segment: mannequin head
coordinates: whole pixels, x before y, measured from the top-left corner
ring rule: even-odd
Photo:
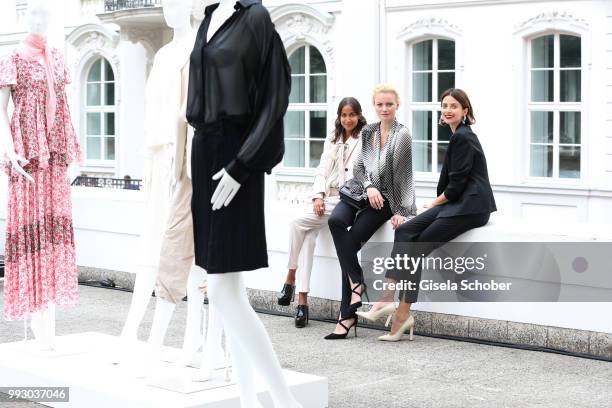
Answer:
[[[190,0],[162,0],[163,12],[166,23],[170,28],[177,29],[188,27],[191,25],[192,1]]]
[[[46,35],[48,30],[51,10],[50,8],[49,1],[41,0],[29,0],[26,15],[26,23],[29,32],[33,34]]]

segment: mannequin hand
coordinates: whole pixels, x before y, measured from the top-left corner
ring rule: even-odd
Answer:
[[[225,206],[228,206],[242,185],[235,180],[223,169],[222,169],[211,178],[214,180],[220,180],[213,194],[211,201],[213,211],[217,210]]]
[[[324,200],[320,198],[317,198],[313,200],[313,211],[317,216],[321,216],[324,215],[325,211],[325,205]]]
[[[28,181],[33,183],[34,181],[30,174],[27,173],[19,163],[24,163],[23,166],[28,165],[29,161],[14,152],[12,152],[7,154],[8,157],[13,167],[17,172],[25,177]]]
[[[399,226],[405,222],[406,222],[406,218],[400,215],[394,214],[391,219],[392,226],[394,230],[398,228]]]

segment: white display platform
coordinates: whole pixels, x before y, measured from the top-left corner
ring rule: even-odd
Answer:
[[[75,353],[57,353],[46,356],[24,348],[24,342],[0,344],[0,378],[3,386],[8,387],[69,387],[70,402],[41,402],[51,407],[128,408],[240,408],[238,389],[236,385],[225,383],[225,369],[216,370],[215,381],[198,383],[189,381],[197,369],[161,362],[153,368],[149,378],[137,379],[130,375],[119,365],[111,363],[109,356],[118,341],[118,337],[92,332],[57,337],[57,350],[76,350]],[[285,377],[293,394],[305,408],[323,408],[328,406],[328,383],[327,378],[284,370]],[[258,378],[258,399],[264,407],[272,407],[272,401],[263,383]],[[181,390],[181,392],[168,390],[167,388]],[[163,385],[174,382],[170,387]]]

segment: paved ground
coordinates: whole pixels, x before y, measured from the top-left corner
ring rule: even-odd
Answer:
[[[333,329],[333,324],[313,321],[307,329],[295,329],[290,318],[260,314],[269,332],[283,367],[299,371],[329,377],[330,408],[426,408],[499,408],[549,407],[554,408],[612,408],[612,363],[537,352],[489,346],[417,336],[413,342],[383,343],[375,340],[382,332],[374,330],[358,329],[359,338],[330,343],[321,338]],[[119,334],[129,306],[130,293],[81,286],[81,303],[76,309],[57,312],[57,335],[91,331],[97,331],[115,335]],[[185,318],[186,304],[182,304],[177,310],[176,316],[168,332],[167,345],[179,347],[182,343],[182,327]],[[21,340],[23,327],[21,322],[2,322],[0,324],[0,343]],[[145,339],[151,324],[153,302],[151,302],[140,332],[141,338]],[[4,404],[0,403],[1,407],[33,408],[42,406],[34,403]]]

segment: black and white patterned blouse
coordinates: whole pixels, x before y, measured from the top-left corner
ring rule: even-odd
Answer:
[[[354,165],[354,178],[362,182],[365,188],[372,186],[376,187],[389,202],[393,214],[407,217],[416,215],[415,197],[412,164],[411,136],[407,128],[395,119],[384,146],[380,148],[381,137],[380,122],[366,125],[361,131],[362,143],[362,150]],[[364,198],[368,193],[364,192]]]

